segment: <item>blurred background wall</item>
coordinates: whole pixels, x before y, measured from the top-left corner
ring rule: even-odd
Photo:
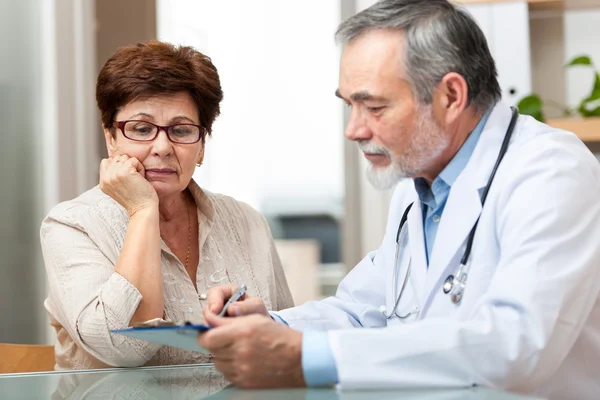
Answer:
[[[70,199],[97,184],[98,164],[106,154],[94,96],[95,80],[100,67],[119,46],[154,39],[193,46],[211,56],[220,73],[225,97],[212,137],[208,142],[205,163],[193,176],[205,189],[226,194],[248,203],[267,216],[297,304],[331,294],[339,281],[366,253],[378,247],[384,231],[391,191],[373,191],[364,176],[365,161],[354,145],[342,139],[348,110],[333,94],[337,86],[338,63],[341,50],[332,39],[339,21],[372,4],[374,0],[19,0],[0,0],[0,128],[2,132],[0,190],[1,233],[0,244],[0,342],[27,343],[54,342],[42,303],[46,294],[45,274],[39,247],[39,226],[44,215],[58,202]],[[590,71],[564,70],[564,63],[576,54],[587,53],[600,64],[600,51],[594,40],[600,35],[600,0],[580,3],[553,1],[554,7],[542,7],[523,1],[497,3],[464,0],[487,36],[498,65],[504,99],[513,105],[530,91],[573,106],[588,92],[595,75]],[[600,131],[585,143],[598,152]]]
[[[43,338],[37,333],[44,330],[43,315],[40,305],[44,291],[44,277],[37,245],[37,232],[43,201],[41,163],[42,144],[36,140],[42,132],[43,125],[38,112],[43,104],[38,95],[42,86],[40,60],[42,47],[39,24],[40,12],[33,0],[10,2],[2,0],[0,4],[0,52],[3,56],[0,65],[0,128],[2,132],[0,185],[0,222],[0,342],[17,342],[21,340],[34,343]]]

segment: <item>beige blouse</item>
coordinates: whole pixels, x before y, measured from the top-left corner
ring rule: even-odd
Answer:
[[[113,270],[121,251],[129,219],[125,210],[96,186],[75,199],[58,204],[48,214],[41,225],[41,243],[48,278],[49,294],[44,304],[57,333],[56,354],[56,369],[85,369],[112,366],[133,366],[201,363],[209,361],[208,355],[150,343],[120,335],[110,334],[110,330],[127,327],[142,297],[140,293],[131,283]],[[161,239],[165,312],[166,318],[175,321],[186,319],[198,322],[203,321],[202,308],[205,302],[203,294],[211,287],[224,284],[247,285],[247,295],[263,299],[268,309],[277,310],[291,307],[293,302],[273,240],[266,220],[248,205],[226,196],[202,191],[192,179],[189,188],[198,207],[200,259],[196,277],[198,294],[183,265]]]

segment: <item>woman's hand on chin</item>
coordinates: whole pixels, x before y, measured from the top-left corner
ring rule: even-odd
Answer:
[[[154,209],[158,210],[158,197],[155,190],[152,186],[145,178],[145,171],[141,162],[136,158],[121,154],[116,154],[106,159],[103,159],[100,165],[100,180],[99,185],[102,191],[109,196],[126,209],[130,217],[141,210],[148,209]]]

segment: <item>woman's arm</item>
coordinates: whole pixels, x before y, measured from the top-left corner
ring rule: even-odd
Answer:
[[[135,366],[145,364],[161,347],[111,334],[110,330],[127,327],[134,323],[164,316],[164,307],[158,202],[158,198],[154,189],[144,177],[144,169],[139,160],[121,154],[102,161],[100,168],[100,189],[123,207],[130,217],[122,249],[115,265],[104,255],[79,222],[90,217],[88,209],[75,207],[58,211],[44,221],[41,233],[41,242],[50,285],[52,307],[57,319],[67,330],[75,342],[95,357],[107,364],[117,366]]]
[[[136,314],[140,309],[144,312],[157,306],[141,308],[142,303],[149,300],[138,288],[129,279],[136,281],[137,285],[147,291],[152,286],[144,281],[146,277],[141,270],[143,260],[151,260],[153,252],[148,244],[145,249],[135,244],[142,243],[147,231],[136,237],[137,230],[144,230],[145,217],[141,214],[130,223],[122,254],[118,262],[121,273],[115,271],[115,267],[77,222],[77,215],[50,217],[43,222],[41,230],[41,245],[48,277],[49,295],[47,306],[52,315],[64,328],[75,343],[91,355],[106,364],[119,367],[143,365],[151,359],[161,346],[121,335],[111,334],[109,330],[127,328],[137,317],[145,319],[146,315]],[[138,253],[141,258],[139,263],[133,260]],[[157,256],[151,263],[161,262]],[[156,265],[147,265],[146,272]],[[160,293],[162,297],[162,279],[158,279],[161,285]],[[76,213],[70,209],[69,214]]]
[[[270,256],[274,275],[276,292],[274,297],[275,301],[273,311],[283,310],[294,306],[293,299],[284,272],[281,261],[274,242],[272,238],[270,240]],[[271,238],[271,233],[269,229],[268,233]]]
[[[142,298],[128,325],[156,318],[162,318],[164,314],[164,302],[161,257],[159,221],[158,208],[145,208],[132,215],[129,222],[122,251],[115,266],[115,272],[121,275],[139,291]]]
[[[135,158],[122,154],[117,154],[101,162],[99,186],[103,192],[112,198],[124,208],[130,217],[122,251],[115,266],[115,272],[121,275],[141,292],[142,299],[137,309],[131,319],[130,323],[141,322],[156,318],[162,318],[164,313],[163,282],[162,278],[158,197],[156,192],[150,183],[144,178],[145,170],[140,161]]]

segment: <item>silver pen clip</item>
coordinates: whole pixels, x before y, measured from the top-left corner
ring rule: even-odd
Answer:
[[[246,285],[241,285],[232,295],[228,300],[219,314],[216,315],[219,317],[223,317],[225,314],[229,306],[233,303],[239,300],[245,293],[247,289]]]

